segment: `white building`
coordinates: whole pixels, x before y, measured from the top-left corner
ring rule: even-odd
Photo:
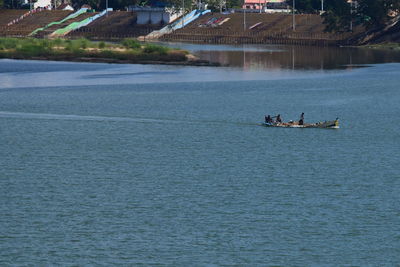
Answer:
[[[137,24],[168,24],[175,20],[176,19],[181,15],[181,12],[177,12],[172,9],[168,8],[161,8],[143,7],[129,6],[127,11],[132,11],[136,12],[137,16]]]
[[[74,9],[70,4],[64,3],[56,7],[57,10],[65,10],[74,11]]]
[[[42,7],[42,8],[46,7],[47,8],[51,8],[52,4],[52,1],[50,0],[39,0],[33,4],[33,7],[34,9]]]

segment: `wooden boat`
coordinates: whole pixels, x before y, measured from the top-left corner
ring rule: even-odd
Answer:
[[[302,125],[299,125],[298,121],[290,122],[284,123],[286,122],[278,123],[269,123],[265,122],[264,121],[263,126],[269,127],[273,127],[292,128],[324,128],[335,129],[339,128],[339,121],[337,118],[336,120],[328,121],[313,123],[310,124],[306,123]]]

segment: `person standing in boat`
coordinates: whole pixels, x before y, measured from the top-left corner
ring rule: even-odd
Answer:
[[[276,117],[276,123],[282,123],[281,115],[279,113]]]
[[[272,119],[270,115],[266,116],[265,117],[265,123],[273,123]]]
[[[303,112],[300,117],[299,124],[300,125],[304,125],[304,112]]]

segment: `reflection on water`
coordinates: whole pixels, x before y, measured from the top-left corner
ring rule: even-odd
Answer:
[[[400,62],[400,53],[396,51],[361,48],[327,47],[301,46],[257,45],[228,46],[226,45],[201,45],[177,43],[167,43],[167,45],[188,50],[195,54],[202,59],[214,62],[219,62],[224,65],[242,68],[246,70],[255,69],[308,69],[313,70],[318,69],[322,70],[327,69],[342,69],[358,67],[357,65],[396,62]]]

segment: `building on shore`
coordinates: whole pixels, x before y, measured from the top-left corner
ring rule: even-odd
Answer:
[[[69,0],[21,0],[20,2],[22,6],[28,6],[28,8],[30,4],[32,9],[42,9],[51,10],[55,9],[60,10],[74,10]]]
[[[137,15],[137,24],[141,25],[148,24],[169,24],[183,14],[182,13],[182,12],[177,11],[172,8],[162,7],[145,7],[133,6],[129,6],[127,11],[134,11]]]
[[[279,10],[286,10],[288,7],[287,3],[286,5],[286,0],[245,0],[243,5],[242,8],[244,9],[257,10],[263,12],[268,12],[268,10],[275,10],[279,13]]]
[[[35,2],[34,1],[33,7],[34,9],[41,8],[47,8],[51,9],[52,5],[52,1],[50,0],[39,0]]]
[[[74,9],[71,5],[67,3],[64,3],[62,4],[56,7],[58,8],[55,9],[60,10],[65,10],[74,11]]]

